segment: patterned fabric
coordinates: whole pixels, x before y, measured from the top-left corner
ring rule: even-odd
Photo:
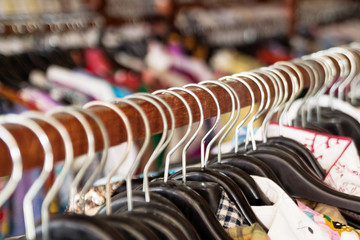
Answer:
[[[216,216],[223,228],[227,229],[228,228],[232,228],[246,224],[248,225],[249,224],[245,223],[244,224],[245,220],[235,205],[230,199],[226,192],[224,191],[223,191],[219,204],[218,210],[216,214]]]
[[[267,196],[270,201],[274,203],[273,205],[259,206],[252,206],[253,211],[261,222],[269,229],[267,233],[270,239],[281,240],[329,240],[327,233],[304,213],[284,191],[281,187],[271,180],[267,178],[252,175],[252,177],[263,193]]]
[[[106,196],[105,185],[100,185],[102,186],[95,186],[91,188],[90,189],[86,194],[85,192],[85,214],[91,216],[96,214],[99,207],[104,205],[105,204]],[[82,213],[81,208],[79,200],[80,200],[80,195],[76,193],[75,200],[75,212],[78,213]],[[111,183],[111,187],[110,188],[112,193],[121,185],[125,183],[125,181],[118,181],[120,182]],[[69,212],[69,205],[66,210],[66,212]]]
[[[225,231],[227,231],[230,237],[234,240],[268,240],[270,239],[266,233],[261,227],[258,223],[256,223],[250,226],[241,226],[233,228],[226,229]]]
[[[355,144],[351,138],[334,136],[290,126],[282,126],[281,132],[283,136],[298,141],[308,148],[314,155],[321,166],[326,170],[327,174],[324,179],[325,183],[337,190],[351,195],[360,196],[360,161]],[[278,136],[279,132],[279,128],[278,124],[271,123],[267,132],[269,137]],[[260,140],[262,137],[259,130],[255,137]]]
[[[322,203],[314,202],[309,200],[303,199],[297,199],[297,201],[299,201],[308,207],[319,213],[329,216],[333,221],[339,222],[343,224],[347,225],[347,223],[344,217],[338,208],[337,208],[333,206]]]
[[[321,214],[315,211],[303,204],[299,201],[297,201],[300,209],[316,223],[328,234],[331,240],[359,240],[360,238],[360,234],[358,230],[357,230],[352,227],[346,225],[339,222],[334,221],[329,217],[326,215]]]

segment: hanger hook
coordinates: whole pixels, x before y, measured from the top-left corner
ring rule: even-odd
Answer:
[[[175,87],[168,89],[171,91],[177,90],[179,91],[183,91],[187,93],[193,97],[197,103],[197,104],[199,108],[200,117],[198,127],[193,135],[188,141],[185,145],[182,151],[182,167],[183,179],[183,183],[186,183],[186,152],[195,139],[199,134],[204,122],[204,117],[202,105],[200,99],[191,91],[185,88],[187,87],[185,85],[183,88],[179,87]]]
[[[273,115],[277,112],[281,111],[285,106],[289,97],[289,92],[288,83],[286,78],[284,74],[278,69],[273,65],[268,67],[267,66],[267,71],[272,73],[280,79],[282,84],[278,85],[282,87],[282,99],[277,106],[278,107],[275,107],[273,111]],[[265,126],[266,130],[264,130],[265,134],[264,136],[264,140],[267,141],[267,134],[268,124]],[[279,135],[281,135],[281,125],[279,120]]]
[[[160,114],[163,122],[163,129],[162,136],[159,142],[150,157],[144,168],[144,173],[143,190],[145,193],[145,201],[148,202],[150,201],[149,185],[148,174],[150,167],[159,155],[166,148],[170,142],[173,136],[175,127],[175,117],[173,112],[171,108],[167,102],[163,99],[156,95],[148,93],[136,93],[132,95],[141,95],[150,98],[149,102],[151,103],[156,107]],[[171,127],[170,132],[169,130],[167,135],[166,132],[168,128],[168,126],[167,120],[165,114],[165,113],[160,105],[155,101],[155,102],[151,101],[153,99],[154,99],[161,103],[161,104],[165,106],[166,110],[169,112],[171,123]],[[166,137],[166,141],[164,143],[164,141]]]
[[[39,113],[35,112],[26,112],[20,116],[16,116],[8,122],[21,125],[31,130],[37,137],[43,149],[44,153],[44,162],[42,170],[38,178],[35,180],[26,194],[23,201],[23,207],[24,219],[26,234],[26,238],[31,240],[36,239],[35,223],[32,202],[34,198],[38,193],[46,181],[53,168],[53,164],[54,160],[52,148],[49,139],[47,135],[39,125],[31,119],[39,119],[48,122],[45,116]]]
[[[220,81],[214,80],[209,80],[207,81],[203,81],[200,83],[198,83],[202,85],[205,84],[214,84],[219,86],[225,90],[229,95],[231,99],[231,115],[229,119],[224,125],[218,132],[210,141],[207,146],[205,152],[205,161],[204,163],[206,167],[210,153],[211,148],[213,144],[216,140],[226,129],[231,123],[233,120],[235,112],[235,99],[230,87],[225,83]],[[221,152],[221,148],[217,150]]]
[[[97,115],[90,111],[85,108],[82,112],[82,113],[87,115],[92,118],[99,128],[102,136],[103,142],[103,149],[100,161],[100,163],[96,168],[94,172],[91,175],[86,182],[84,186],[80,191],[79,193],[80,199],[81,213],[84,213],[85,209],[85,194],[90,188],[104,167],[107,159],[109,146],[110,146],[110,143],[107,131],[104,124],[103,123]]]
[[[106,179],[106,215],[110,215],[112,210],[111,207],[111,191],[110,186],[111,180],[112,178],[121,166],[126,159],[133,145],[133,136],[130,123],[128,118],[124,112],[113,103],[100,101],[93,101],[84,105],[84,108],[88,108],[98,106],[100,106],[108,108],[115,112],[121,119],[124,123],[127,135],[127,147],[125,152],[122,156],[118,164],[108,175]],[[126,104],[126,103],[131,101],[122,99],[121,102]]]
[[[266,143],[267,141],[267,131],[270,120],[278,106],[280,105],[283,99],[283,94],[280,90],[281,87],[281,91],[282,90],[280,77],[271,71],[267,71],[269,69],[264,67],[259,70],[255,70],[254,72],[262,73],[268,77],[272,83],[274,90],[274,100],[272,104],[272,106],[268,111],[263,121],[261,128],[262,128],[263,142]]]
[[[214,130],[217,126],[220,120],[221,114],[219,103],[215,95],[208,87],[198,84],[194,84],[190,83],[192,84],[187,84],[186,87],[194,87],[199,88],[205,91],[212,97],[217,108],[216,107],[217,111],[216,119],[214,123],[204,136],[201,141],[201,168],[204,168],[205,166],[205,143],[206,139]]]
[[[4,187],[0,193],[0,207],[7,201],[15,190],[18,184],[22,177],[22,171],[23,167],[22,164],[22,160],[20,150],[16,141],[12,134],[2,125],[0,125],[0,133],[1,139],[7,146],[8,147],[12,162],[13,168],[12,166],[12,171],[9,179],[5,187]],[[5,123],[6,119],[9,115],[8,113],[8,115],[0,117],[0,122],[1,124]]]
[[[305,95],[302,99],[302,103],[303,103],[299,108],[296,115],[298,116],[300,112],[301,120],[301,124],[302,128],[305,128],[307,116],[306,115],[305,107],[307,102],[313,91],[315,84],[316,79],[315,78],[315,71],[316,71],[313,66],[310,65],[310,61],[307,61],[303,59],[296,59],[292,61],[299,66],[300,66],[307,72],[309,81],[309,87]]]
[[[358,74],[356,78],[351,84],[351,94],[350,99],[351,97],[351,103],[354,104],[355,104],[356,98],[356,93],[358,88],[356,87],[359,85],[360,79],[360,74]],[[358,42],[354,42],[349,45],[350,48],[351,46],[352,50],[356,51],[359,56],[360,52],[360,43]]]
[[[50,111],[50,114],[66,113],[74,117],[78,120],[85,131],[88,143],[88,151],[82,167],[80,169],[73,180],[70,189],[70,197],[69,208],[70,212],[75,212],[75,198],[80,182],[94,158],[95,156],[95,140],[93,132],[89,123],[86,119],[82,113],[86,111],[77,107],[60,107]]]
[[[221,147],[224,140],[229,134],[230,132],[238,121],[238,120],[240,116],[241,108],[240,99],[237,93],[232,86],[225,82],[223,81],[227,81],[223,78],[220,78],[219,81],[223,82],[228,88],[232,93],[235,99],[236,103],[236,115],[231,124],[227,129],[218,142],[218,154],[217,152],[218,163],[222,162],[221,161],[221,152],[222,154]],[[229,121],[231,120],[231,116],[230,115]],[[233,79],[232,81],[234,81]]]
[[[350,63],[350,72],[347,76],[341,83],[338,88],[338,98],[342,100],[345,100],[344,95],[345,88],[350,84],[355,77],[358,69],[358,64],[359,66],[357,59],[351,51],[345,47],[337,47],[327,50],[330,52],[337,52],[342,54],[346,56],[348,59]]]
[[[247,149],[248,144],[250,135],[251,135],[251,139],[252,145],[253,150],[256,150],[256,144],[254,136],[253,125],[254,121],[256,120],[258,116],[264,108],[265,102],[265,94],[263,86],[260,84],[260,80],[259,80],[255,77],[251,75],[247,72],[242,73],[235,74],[232,76],[239,77],[243,77],[252,80],[258,87],[260,91],[261,98],[259,108],[250,120],[248,124],[247,132],[246,136],[245,145],[245,149]]]
[[[291,69],[296,72],[297,78],[295,75],[292,71],[287,71],[290,75],[292,83],[292,87],[293,92],[292,96],[287,103],[282,114],[280,118],[282,119],[286,117],[287,121],[286,120],[287,125],[291,125],[291,123],[289,119],[288,118],[288,111],[293,103],[302,91],[304,87],[304,80],[303,75],[298,66],[297,67],[294,63],[281,61],[274,64],[276,66],[285,66]]]
[[[67,175],[71,170],[72,163],[74,158],[73,147],[69,134],[64,125],[60,123],[57,119],[52,116],[50,112],[46,114],[46,118],[49,119],[48,122],[50,124],[59,132],[60,136],[63,140],[65,152],[65,158],[62,170],[58,176],[55,180],[52,186],[46,195],[42,204],[41,211],[42,221],[42,236],[44,240],[49,240],[49,207],[54,198],[59,191]]]
[[[315,94],[314,98],[316,107],[316,117],[318,122],[321,121],[321,109],[319,104],[319,98],[325,93],[328,88],[332,86],[338,84],[336,83],[334,84],[336,75],[335,70],[336,69],[334,63],[330,60],[329,55],[329,54],[324,51],[322,51],[315,54],[312,54],[311,57],[302,57],[306,59],[313,61],[317,63],[323,68],[325,76],[324,77],[324,84],[321,86],[319,86],[319,89],[315,89]],[[339,65],[341,70],[339,71],[343,72],[343,66],[340,59]],[[336,58],[334,59],[339,59],[338,55],[334,53],[331,57]],[[333,97],[332,91],[330,88],[330,101]],[[310,109],[311,105],[309,104],[308,108],[308,112],[310,112]],[[310,113],[308,116],[308,121],[310,121]],[[332,106],[332,103],[330,102],[330,106]],[[315,73],[319,74],[316,70]],[[342,76],[339,77],[342,78]]]
[[[280,116],[279,121],[279,125],[280,135],[282,135],[281,131],[282,129],[283,122],[283,118],[285,117],[287,112],[294,100],[295,100],[299,90],[298,86],[298,82],[296,77],[294,73],[291,71],[290,70],[288,66],[280,65],[281,64],[277,65],[273,65],[273,67],[281,70],[288,74],[290,76],[292,87],[292,93],[289,100],[286,101],[283,111]]]
[[[251,99],[251,106],[248,113],[247,114],[240,122],[236,127],[235,134],[235,146],[234,150],[235,154],[238,153],[239,145],[239,141],[238,137],[241,126],[246,122],[253,112],[255,105],[255,98],[254,93],[252,89],[248,83],[244,80],[238,77],[234,76],[226,76],[219,79],[220,80],[227,79],[227,80],[231,79],[232,80],[237,81],[243,84],[249,91]]]
[[[191,110],[189,105],[186,101],[181,95],[176,92],[168,90],[158,90],[152,93],[155,94],[164,94],[164,93],[173,95],[178,98],[184,104],[188,114],[188,126],[186,131],[184,135],[181,139],[168,153],[166,157],[165,164],[164,178],[164,182],[166,183],[168,179],[169,170],[170,160],[171,155],[183,144],[189,135],[190,134],[193,121],[193,118]],[[184,174],[183,177],[184,179]]]
[[[269,86],[269,85],[265,80],[260,74],[263,74],[269,77],[273,84],[275,92],[275,98],[277,98],[277,89],[275,86],[274,80],[268,75],[264,72],[260,72],[260,70],[256,70],[258,71],[251,71],[247,73],[255,77],[260,80],[265,87],[267,94],[267,99],[265,107],[258,113],[254,120],[251,124],[251,128],[253,132],[253,125],[254,121],[260,118],[263,114],[267,112],[269,113],[272,109],[271,107],[269,110],[269,108],[271,101],[271,92]],[[262,130],[264,129],[262,123]],[[264,121],[263,122],[264,124]]]
[[[303,99],[303,103],[299,109],[298,110],[297,114],[298,116],[300,111],[301,121],[301,125],[304,129],[305,127],[307,122],[311,121],[311,106],[310,102],[312,101],[313,95],[314,97],[321,88],[322,88],[320,82],[320,68],[318,65],[319,63],[322,67],[326,67],[325,66],[321,64],[316,60],[312,57],[304,56],[300,59],[296,59],[296,63],[301,64],[303,65],[305,70],[307,71],[309,75],[309,79],[310,83],[309,88],[306,94]],[[327,72],[325,68],[325,76],[327,76]]]
[[[145,152],[150,142],[150,124],[148,119],[144,111],[137,103],[131,101],[127,103],[138,111],[143,121],[145,132],[144,140],[143,144],[138,153],[133,163],[130,168],[130,169],[126,177],[127,200],[128,207],[128,211],[132,211],[133,207],[132,200],[132,184],[131,179]],[[134,96],[130,95],[124,98],[129,100],[134,99],[144,99],[140,96]],[[117,100],[116,98],[115,100],[115,104]],[[117,99],[119,100],[121,101],[122,99]]]

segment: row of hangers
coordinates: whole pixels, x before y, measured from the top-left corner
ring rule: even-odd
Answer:
[[[266,230],[264,226],[251,209],[251,205],[268,205],[272,204],[260,190],[250,175],[256,175],[269,178],[278,184],[292,197],[299,197],[328,204],[355,212],[360,210],[360,198],[339,192],[331,188],[321,181],[324,176],[324,172],[310,151],[301,144],[281,136],[281,126],[279,137],[266,138],[268,124],[275,114],[281,112],[277,118],[280,124],[291,124],[287,119],[287,111],[305,87],[303,69],[308,74],[310,83],[304,99],[304,103],[299,113],[300,123],[307,125],[311,111],[308,102],[311,97],[317,98],[330,88],[330,94],[334,95],[337,90],[339,100],[347,96],[349,86],[353,92],[359,84],[358,45],[351,46],[337,47],[288,62],[280,62],[268,67],[221,78],[217,81],[205,81],[198,84],[189,84],[183,87],[157,91],[151,94],[139,93],[111,102],[94,101],[87,104],[82,108],[66,107],[53,110],[44,115],[36,112],[28,112],[18,115],[6,115],[1,117],[0,134],[1,138],[8,147],[13,164],[13,168],[9,181],[0,193],[0,207],[10,197],[22,176],[22,161],[21,152],[15,139],[4,124],[15,124],[24,126],[34,132],[42,145],[45,154],[42,172],[26,194],[23,205],[26,228],[26,239],[230,239],[215,217],[214,209],[220,186],[224,189],[249,224],[257,222]],[[121,118],[125,126],[127,141],[126,151],[120,155],[118,164],[106,177],[106,203],[96,216],[91,217],[83,214],[75,214],[75,195],[80,190],[80,212],[84,213],[84,196],[104,167],[110,142],[104,123],[90,109],[100,106],[110,109]],[[49,212],[49,205],[57,193],[65,178],[71,172],[74,156],[71,138],[64,125],[56,119],[56,115],[61,113],[73,116],[80,122],[86,133],[88,147],[85,162],[74,178],[70,187],[69,213],[50,217]],[[133,107],[140,114],[145,130],[143,144],[126,177],[126,191],[111,197],[110,181],[129,153],[134,141],[131,124],[128,117],[115,103],[123,103]],[[42,205],[42,224],[35,225],[33,214],[32,199],[43,186],[53,168],[53,147],[50,143],[49,137],[38,124],[45,121],[57,130],[64,142],[65,156],[63,169],[48,192]],[[171,140],[176,123],[173,111],[167,102],[162,99],[163,95],[173,95],[184,104],[184,114],[188,115],[187,131],[175,147],[169,151],[166,157],[164,174],[163,178],[156,178],[151,181],[148,177],[150,166]],[[144,167],[144,184],[133,190],[131,179],[150,141],[150,131],[149,120],[145,112],[138,104],[138,100],[148,102],[156,107],[160,114],[163,129],[161,139]],[[199,97],[192,91],[201,89],[211,95],[216,107],[216,118],[212,128],[202,137],[200,167],[187,167],[186,151],[198,135],[204,121],[204,109]],[[78,187],[80,182],[95,156],[95,137],[85,116],[94,120],[101,130],[104,147],[100,163],[82,188]],[[224,89],[231,99],[231,117],[211,139],[208,138],[220,121],[221,110],[216,95],[210,90],[212,85],[216,85]],[[247,139],[243,145],[239,145],[236,137],[234,151],[224,154],[221,149],[223,141],[236,124],[235,136],[246,120],[249,120]],[[242,106],[238,94],[231,86],[231,82],[242,83],[251,95],[251,106],[245,118],[238,122]],[[193,122],[193,115],[188,103],[179,92],[189,93],[198,106],[200,117],[195,133],[190,137]],[[175,150],[180,150],[182,146],[182,170],[169,176],[170,160]],[[260,117],[265,117],[261,129],[265,134],[262,142],[255,142],[253,124]],[[320,121],[325,111],[315,105],[315,122]],[[259,90],[261,97],[257,111],[254,92]],[[217,141],[218,151],[216,155],[209,153]],[[256,91],[245,79],[255,83]],[[340,78],[335,82],[337,72]],[[166,119],[170,114],[170,122]]]

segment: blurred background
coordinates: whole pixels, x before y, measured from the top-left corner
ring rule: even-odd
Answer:
[[[17,113],[29,110],[37,110],[45,112],[57,106],[70,105],[82,105],[91,100],[109,100],[136,92],[151,92],[158,89],[184,85],[191,82],[198,82],[253,69],[282,60],[287,60],[323,49],[360,40],[360,1],[351,0],[174,0],[0,0],[0,114]],[[23,234],[24,230],[22,208],[18,208],[26,191],[40,171],[36,169],[25,173],[21,185],[6,206],[0,210],[0,239],[5,236]],[[52,212],[63,211],[67,203],[66,193],[62,193],[52,206]],[[35,207],[36,219],[40,216],[40,205],[43,195],[39,194]],[[153,170],[161,169],[164,158],[159,158]],[[195,156],[200,152],[196,144],[189,154]],[[136,153],[136,148],[129,160],[130,164]],[[157,136],[153,136],[153,143],[157,141]],[[0,180],[0,189],[5,182]],[[141,165],[138,172],[142,172]]]

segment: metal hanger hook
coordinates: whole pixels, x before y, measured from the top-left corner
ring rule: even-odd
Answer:
[[[3,142],[7,145],[11,158],[13,167],[12,166],[12,171],[9,179],[6,185],[2,190],[0,193],[0,207],[7,201],[15,190],[18,184],[22,177],[22,169],[23,171],[22,160],[20,150],[16,141],[12,134],[2,125],[0,125],[0,137]],[[0,124],[2,124],[6,122],[6,117],[10,116],[9,115],[5,115],[7,116],[0,117]]]
[[[220,120],[221,113],[220,106],[218,100],[215,95],[206,85],[194,84],[187,84],[186,87],[194,87],[199,88],[207,92],[213,99],[216,106],[217,112],[216,119],[212,126],[206,133],[203,137],[201,141],[201,168],[204,168],[205,166],[205,142],[208,136],[214,131],[218,124]]]
[[[132,211],[133,207],[132,196],[132,183],[131,181],[135,171],[139,164],[145,152],[149,145],[150,141],[151,134],[150,129],[150,124],[146,114],[142,108],[136,103],[131,101],[126,104],[128,104],[137,110],[141,117],[143,121],[145,132],[144,140],[143,144],[138,153],[126,176],[127,201],[128,207],[128,211]],[[147,97],[129,95],[123,99],[125,99],[131,100],[135,99],[139,99],[143,100],[145,99],[149,101]],[[121,101],[122,99],[117,99],[119,100]],[[116,102],[117,98],[115,101]]]
[[[231,123],[233,120],[235,113],[235,98],[233,92],[229,89],[231,89],[228,85],[220,81],[214,80],[207,80],[209,81],[205,81],[198,83],[202,85],[207,84],[214,84],[219,86],[225,90],[229,95],[231,99],[232,108],[231,111],[231,115],[229,119],[224,125],[218,132],[210,141],[207,146],[205,152],[205,156],[204,163],[206,168],[207,164],[210,153],[211,148],[213,144],[217,139],[226,129]],[[221,151],[221,149],[218,149],[218,151]]]
[[[70,115],[76,118],[84,129],[85,131],[88,143],[88,150],[86,155],[86,159],[84,161],[82,166],[76,175],[71,185],[70,190],[69,211],[74,212],[75,210],[75,197],[81,180],[85,174],[87,169],[95,158],[95,140],[93,132],[89,123],[86,119],[83,114],[86,111],[77,107],[61,107],[53,110],[49,113],[52,114],[65,113]]]
[[[63,166],[61,171],[55,181],[46,195],[42,204],[41,211],[42,221],[42,236],[44,240],[49,240],[49,217],[50,219],[49,208],[51,203],[59,191],[66,177],[71,170],[72,163],[74,158],[73,147],[69,134],[65,127],[55,118],[51,115],[51,111],[46,114],[47,119],[51,120],[47,122],[50,124],[58,131],[62,139],[64,144],[65,154],[65,158]]]
[[[169,173],[169,168],[171,155],[182,145],[190,134],[193,121],[193,118],[191,110],[189,105],[185,99],[181,95],[174,91],[166,90],[158,90],[152,93],[155,94],[168,94],[172,95],[176,97],[184,104],[188,114],[188,126],[186,131],[184,135],[181,139],[168,153],[166,157],[165,163],[164,180],[165,184],[167,182]]]
[[[121,166],[125,161],[133,145],[133,136],[131,126],[128,118],[124,112],[113,103],[100,101],[93,101],[84,105],[84,108],[88,108],[96,106],[100,106],[108,108],[115,112],[120,118],[123,122],[125,126],[127,137],[127,145],[125,153],[122,156],[117,166],[107,175],[106,180],[106,214],[109,215],[111,214],[111,191],[110,187],[111,181],[112,178]],[[121,102],[126,104],[130,100],[126,100],[122,99]]]
[[[204,117],[202,105],[200,99],[191,91],[185,88],[186,86],[182,87],[184,88],[176,87],[171,88],[168,90],[175,91],[173,90],[183,91],[191,95],[195,100],[199,108],[200,117],[198,127],[193,135],[188,141],[185,145],[182,152],[182,169],[183,179],[183,183],[186,183],[186,152],[190,146],[199,134],[200,131],[203,126],[204,121]]]
[[[220,80],[226,79],[227,80],[231,79],[232,80],[237,81],[243,84],[249,91],[251,99],[251,105],[248,113],[247,114],[236,127],[235,134],[235,146],[234,150],[235,154],[238,153],[239,145],[239,141],[238,137],[240,129],[243,125],[248,119],[251,115],[254,109],[255,105],[255,98],[254,93],[252,89],[248,83],[244,80],[238,77],[234,76],[226,76],[219,79]]]

